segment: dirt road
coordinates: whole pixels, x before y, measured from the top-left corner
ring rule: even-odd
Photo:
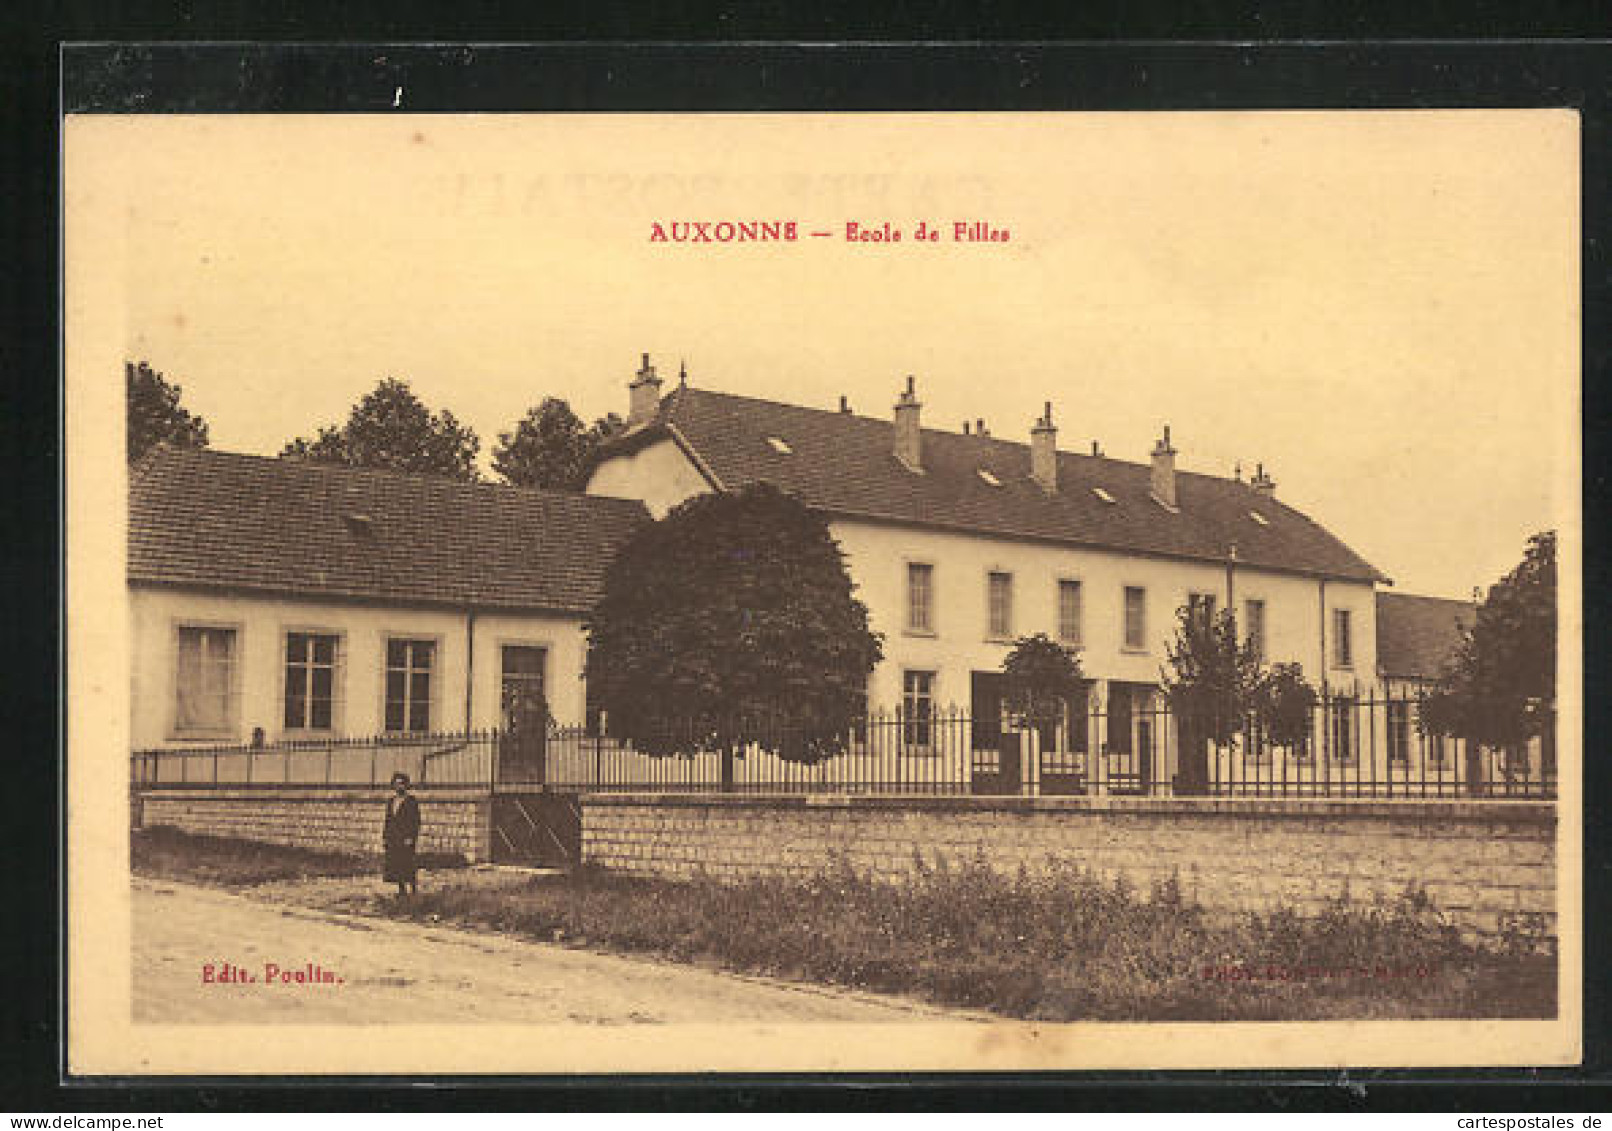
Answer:
[[[461,1023],[479,1021],[534,1023],[895,1022],[968,1018],[917,1002],[772,981],[576,950],[444,927],[433,927],[271,902],[169,881],[135,879],[133,893],[134,1017],[145,1022]],[[232,981],[237,972],[252,981]]]

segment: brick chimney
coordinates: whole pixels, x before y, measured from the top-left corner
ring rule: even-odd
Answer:
[[[906,381],[906,387],[894,407],[894,455],[912,471],[922,471],[921,451],[920,402],[916,399],[914,378],[910,374]]]
[[[1151,490],[1154,497],[1172,511],[1177,508],[1175,461],[1176,452],[1171,443],[1169,426],[1165,424],[1162,435],[1152,452]]]
[[[1049,493],[1055,493],[1058,488],[1056,437],[1056,428],[1052,422],[1051,404],[1049,400],[1044,406],[1044,414],[1031,428],[1031,478]]]
[[[630,396],[628,423],[629,428],[641,426],[651,420],[658,410],[662,382],[651,363],[649,354],[642,354],[642,366],[629,386]]]
[[[1256,493],[1265,498],[1270,498],[1274,496],[1275,482],[1266,472],[1262,463],[1256,465],[1256,473],[1249,483]]]

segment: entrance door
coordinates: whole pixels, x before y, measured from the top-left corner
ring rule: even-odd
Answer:
[[[973,753],[973,792],[988,794],[1015,794],[1019,792],[1022,776],[1020,733],[1005,731],[1002,724],[1004,679],[1002,672],[972,672],[971,677],[971,745]]]
[[[1151,719],[1145,715],[1139,720],[1138,716],[1151,690],[1150,685],[1113,681],[1108,686],[1107,735],[1104,769],[1112,791],[1122,793],[1147,793],[1153,776],[1153,737]]]
[[[540,646],[506,645],[501,648],[501,698],[505,739],[500,754],[500,778],[509,781],[540,783],[545,780],[546,739],[549,715],[545,691],[546,649]]]

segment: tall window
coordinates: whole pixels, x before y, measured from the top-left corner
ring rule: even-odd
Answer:
[[[1263,662],[1266,655],[1266,618],[1265,601],[1258,599],[1248,599],[1244,605],[1244,615],[1245,639],[1256,661]]]
[[[1144,649],[1146,644],[1146,594],[1144,588],[1127,586],[1124,590],[1124,617],[1123,634],[1124,646],[1129,649]]]
[[[932,742],[931,725],[935,675],[934,671],[908,670],[904,672],[903,699],[904,741],[906,745],[928,747]]]
[[[387,644],[385,729],[395,732],[425,732],[431,729],[431,701],[435,643],[428,640],[390,639]]]
[[[1353,655],[1351,630],[1352,626],[1350,609],[1334,609],[1333,614],[1334,646],[1334,666],[1341,668],[1352,667]]]
[[[1340,696],[1332,700],[1330,707],[1330,757],[1333,762],[1341,764],[1352,764],[1355,760],[1355,714],[1358,702],[1352,697]]]
[[[914,631],[933,632],[933,566],[926,563],[908,563],[908,628]]]
[[[233,731],[235,723],[234,694],[236,654],[236,634],[235,629],[181,626],[178,630],[177,655],[175,730],[182,733],[225,735]]]
[[[283,722],[286,729],[331,730],[333,726],[338,640],[335,635],[292,632],[286,635],[284,702]]]
[[[1005,572],[993,571],[988,574],[989,635],[993,638],[1006,638],[1012,635],[1013,608],[1012,575]]]
[[[1408,766],[1411,735],[1410,703],[1402,700],[1389,700],[1387,708],[1387,732],[1388,760],[1390,765],[1399,766]]]
[[[1204,593],[1188,593],[1188,607],[1193,616],[1211,620],[1214,616],[1216,608],[1216,598],[1214,594]]]
[[[1058,583],[1058,632],[1060,639],[1066,643],[1079,643],[1082,635],[1082,593],[1079,580],[1062,579]]]

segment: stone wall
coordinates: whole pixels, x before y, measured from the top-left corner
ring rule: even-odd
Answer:
[[[955,865],[979,859],[996,869],[1041,868],[1057,860],[1085,867],[1110,880],[1121,875],[1141,893],[1174,875],[1187,894],[1215,911],[1262,910],[1281,905],[1311,913],[1344,893],[1355,904],[1399,897],[1413,882],[1468,935],[1492,935],[1523,916],[1555,933],[1555,811],[1551,803],[1069,797],[1061,798],[600,795],[583,799],[583,861],[632,873],[662,876],[812,874],[842,857],[858,870],[897,880],[911,874],[917,856],[932,867],[939,857]]]
[[[391,790],[379,788],[154,789],[142,793],[137,819],[142,827],[166,826],[197,834],[237,838],[359,855],[379,855],[386,802]],[[418,850],[423,854],[456,855],[474,863],[488,859],[490,846],[490,802],[485,791],[437,789],[415,791],[421,806],[422,826]]]

